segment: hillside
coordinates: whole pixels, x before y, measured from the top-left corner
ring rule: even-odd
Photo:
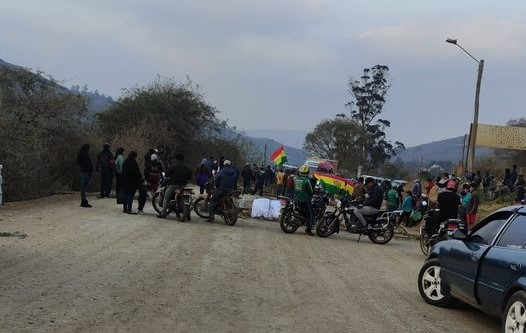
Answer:
[[[464,143],[464,136],[461,136],[452,138],[428,143],[412,147],[409,147],[404,150],[399,151],[395,159],[399,159],[405,163],[418,162],[419,164],[421,160],[424,166],[440,161],[448,161],[454,163],[462,160],[462,154]],[[494,150],[488,148],[478,147],[476,151],[477,156],[487,155]]]
[[[256,148],[260,151],[262,157],[265,149],[265,144],[267,144],[267,159],[266,164],[270,165],[274,165],[274,161],[270,160],[270,155],[282,144],[272,139],[264,138],[258,138],[248,137],[254,144]],[[291,165],[300,166],[305,162],[307,158],[307,154],[303,150],[292,147],[285,145],[284,147],[287,158],[287,164]]]

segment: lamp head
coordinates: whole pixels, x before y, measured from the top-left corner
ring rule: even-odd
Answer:
[[[455,39],[448,38],[447,37],[446,42],[456,45],[457,45],[457,39]]]

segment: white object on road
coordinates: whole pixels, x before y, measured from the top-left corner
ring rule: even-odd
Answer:
[[[274,219],[278,219],[280,214],[281,206],[281,200],[272,200],[264,198],[260,198],[253,201],[252,206],[251,217],[261,218]]]

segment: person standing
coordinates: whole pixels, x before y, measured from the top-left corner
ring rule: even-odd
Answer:
[[[171,166],[167,169],[166,177],[168,178],[166,183],[167,187],[164,195],[162,209],[161,213],[156,217],[161,218],[166,218],[167,214],[166,211],[170,202],[171,198],[174,194],[177,189],[184,188],[188,181],[192,179],[192,172],[190,168],[184,164],[184,155],[180,153],[175,155],[176,163]]]
[[[157,191],[159,184],[161,175],[163,171],[163,167],[161,163],[157,154],[153,152],[150,156],[150,163],[146,164],[145,162],[145,169],[144,173],[146,181],[149,185],[149,189],[153,194]],[[145,188],[148,189],[148,187]]]
[[[206,159],[203,159],[197,169],[195,175],[195,179],[196,183],[200,188],[200,194],[204,194],[205,186],[208,181],[210,172],[207,167],[206,164]]]
[[[312,209],[310,203],[313,195],[313,191],[311,181],[308,176],[309,174],[309,169],[307,165],[302,165],[298,171],[298,176],[295,181],[294,201],[299,207],[302,214],[306,214],[305,219],[306,217],[306,233],[311,236],[314,235],[311,229],[312,223]]]
[[[124,150],[125,149],[121,147],[117,149],[115,157],[115,165],[116,187],[116,197],[117,204],[123,204],[122,193],[122,188],[121,190],[123,176],[122,175],[122,167],[124,160],[124,155],[123,157]]]
[[[477,184],[473,182],[470,186],[470,191],[471,195],[469,200],[466,206],[466,220],[468,224],[468,228],[471,229],[472,227],[476,222],[476,216],[479,204],[479,197],[477,193]]]
[[[142,175],[140,171],[139,166],[136,160],[138,155],[135,151],[131,151],[124,162],[122,167],[123,171],[123,182],[122,186],[123,194],[123,212],[130,214],[138,214],[134,212],[133,213],[132,208],[133,200],[136,192],[139,188],[141,184],[142,179]]]
[[[241,172],[241,175],[243,179],[243,194],[248,194],[250,191],[250,184],[252,176],[252,171],[249,163],[246,163],[243,168]]]
[[[434,209],[437,204],[438,196],[438,192],[439,188],[438,183],[440,181],[440,177],[438,177],[434,180],[434,184],[432,187],[429,192],[428,198],[429,202],[429,207],[433,209]]]
[[[404,222],[406,227],[410,227],[411,225],[411,221],[410,217],[413,207],[413,201],[412,192],[410,191],[405,191],[405,196],[402,203],[402,213],[400,217],[400,223]]]
[[[86,143],[87,144],[82,145],[77,155],[77,163],[80,167],[80,185],[81,207],[91,208],[92,207],[88,202],[86,193],[93,173],[93,164],[90,155],[90,145]]]
[[[110,150],[110,143],[104,143],[102,151],[97,155],[96,170],[98,172],[100,172],[101,180],[100,198],[108,198],[111,193],[113,174],[115,167],[115,162],[113,154]]]
[[[263,166],[260,166],[259,171],[257,171],[254,190],[253,189],[252,195],[255,195],[257,191],[258,193],[259,191],[259,196],[263,196],[263,191],[265,179],[265,171]]]
[[[278,197],[284,194],[284,177],[285,175],[282,168],[280,168],[276,174],[276,178],[277,192],[276,196]]]
[[[389,211],[393,211],[398,209],[399,205],[399,201],[398,194],[395,188],[392,187],[390,183],[386,186],[388,187],[387,198],[387,210]]]

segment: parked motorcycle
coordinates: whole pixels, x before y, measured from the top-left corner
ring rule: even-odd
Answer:
[[[225,224],[231,226],[235,225],[237,221],[239,211],[235,204],[234,200],[238,195],[236,191],[232,191],[222,198],[219,201],[215,209],[215,213],[223,218]],[[205,184],[206,195],[200,197],[196,199],[193,205],[194,210],[197,215],[203,218],[210,218],[209,209],[209,203],[212,196],[214,192],[215,188],[213,178]]]
[[[429,250],[437,243],[441,241],[449,239],[451,237],[455,230],[460,229],[467,230],[467,226],[462,220],[458,219],[449,219],[441,222],[437,230],[432,230],[430,235],[429,228],[431,228],[430,222],[434,219],[436,219],[440,209],[433,209],[435,210],[430,210],[424,219],[424,222],[420,228],[420,247],[423,254],[427,256],[429,254]]]
[[[307,221],[306,217],[308,213],[301,211],[300,207],[291,199],[287,197],[280,197],[282,206],[280,214],[280,226],[283,232],[288,233],[294,233],[300,226],[304,226]],[[322,188],[315,188],[313,196],[311,200],[312,218],[312,229],[315,229],[318,221],[322,218],[326,211],[326,207],[329,201],[327,193]]]
[[[178,221],[182,222],[186,220],[191,220],[191,210],[194,192],[192,187],[185,186],[175,191],[166,210],[167,214],[175,213],[176,217]],[[160,214],[162,210],[162,205],[164,201],[164,196],[167,186],[168,178],[162,177],[158,190],[154,194],[152,198],[152,204],[155,210]]]
[[[360,221],[354,215],[353,210],[359,208],[359,203],[355,201],[351,201],[348,197],[344,197],[337,201],[336,209],[334,212],[326,213],[318,223],[316,228],[316,232],[319,237],[328,237],[335,233],[339,233],[341,222],[344,222],[347,232],[359,235],[358,242],[362,235],[367,235],[372,242],[378,244],[386,244],[391,240],[394,234],[394,223],[393,219],[384,218],[380,218],[385,212],[380,210],[376,215],[364,216],[367,226],[362,226]]]

